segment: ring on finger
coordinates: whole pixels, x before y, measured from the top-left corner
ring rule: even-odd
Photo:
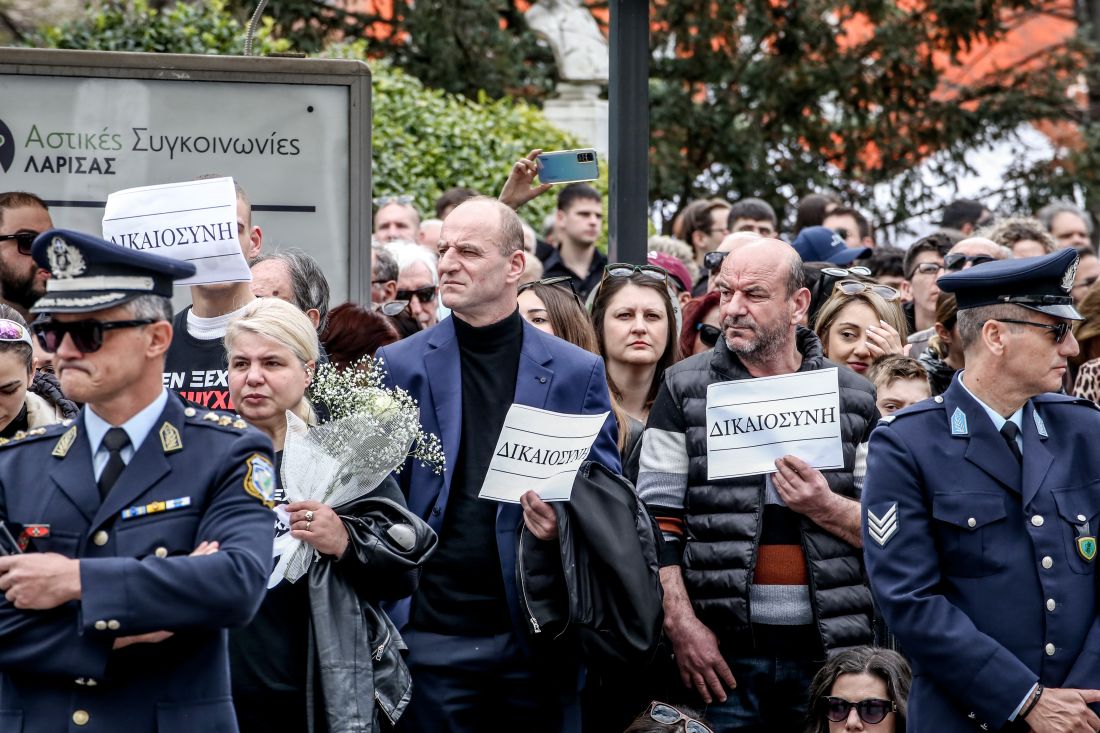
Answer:
[[[311,525],[312,520],[307,520],[306,522],[305,531],[310,531]]]
[[[307,510],[304,515],[304,517],[307,522],[307,523],[312,521],[314,517],[314,512],[311,510]]]

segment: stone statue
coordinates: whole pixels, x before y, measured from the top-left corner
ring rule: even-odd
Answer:
[[[582,4],[582,0],[540,0],[526,11],[525,18],[530,28],[549,43],[555,59],[561,81],[568,84],[585,85],[606,83],[609,78],[609,51],[608,44],[590,11]]]

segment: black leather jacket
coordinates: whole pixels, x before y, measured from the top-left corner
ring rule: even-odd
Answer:
[[[335,508],[348,531],[349,547],[340,559],[323,556],[311,565],[308,575],[312,630],[307,685],[310,733],[321,730],[331,733],[373,733],[379,730],[379,713],[393,723],[401,716],[411,697],[411,677],[400,653],[406,648],[394,624],[380,608],[380,602],[404,597],[415,591],[421,566],[434,550],[438,541],[433,529],[406,508],[403,496],[392,478],[387,478],[378,489],[366,496]],[[314,719],[323,706],[324,722]]]

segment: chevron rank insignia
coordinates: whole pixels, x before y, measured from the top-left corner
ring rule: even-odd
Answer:
[[[892,502],[886,512],[880,517],[869,509],[867,511],[868,532],[871,538],[883,548],[887,543],[897,532],[899,528],[897,507],[897,502]]]

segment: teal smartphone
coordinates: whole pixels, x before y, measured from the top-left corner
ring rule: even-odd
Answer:
[[[541,183],[566,183],[596,180],[599,176],[599,169],[597,155],[594,149],[581,149],[549,152],[540,154],[536,158],[538,169],[538,176]]]

